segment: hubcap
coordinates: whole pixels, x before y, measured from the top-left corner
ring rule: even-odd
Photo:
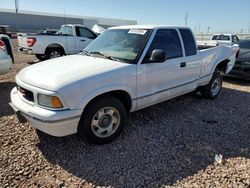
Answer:
[[[111,107],[107,107],[100,109],[94,116],[91,123],[91,128],[93,132],[97,137],[104,138],[108,137],[115,133],[118,128],[120,124],[120,115],[118,111],[115,108]]]
[[[52,51],[50,54],[50,59],[57,58],[55,57],[60,57],[62,55],[57,51]]]
[[[211,92],[212,95],[215,96],[218,94],[221,88],[221,79],[220,78],[216,78],[213,83],[212,85]]]

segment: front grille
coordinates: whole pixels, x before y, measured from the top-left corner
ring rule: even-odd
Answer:
[[[34,102],[34,96],[33,92],[30,91],[26,89],[19,86],[17,86],[19,92],[23,97],[24,98],[28,101],[33,102]]]

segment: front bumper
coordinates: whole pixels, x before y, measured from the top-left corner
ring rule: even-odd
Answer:
[[[79,121],[80,120],[81,110],[69,110],[55,111],[44,109],[38,106],[29,104],[22,100],[18,94],[17,88],[13,88],[11,92],[11,101],[10,105],[17,115],[19,119],[23,122],[22,116],[23,117],[31,124],[31,126],[44,132],[50,135],[60,137],[65,136],[76,133]]]

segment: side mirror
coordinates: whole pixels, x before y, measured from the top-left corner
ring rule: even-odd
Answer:
[[[154,63],[165,62],[166,58],[166,56],[165,51],[158,49],[156,49],[152,51],[149,61],[150,63]]]

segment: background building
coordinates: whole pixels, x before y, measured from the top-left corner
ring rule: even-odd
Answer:
[[[96,17],[76,16],[72,15],[68,15],[48,13],[39,12],[25,11],[20,11],[16,14],[15,10],[7,9],[0,9],[0,25],[9,25],[9,31],[30,32],[37,32],[41,30],[45,30],[46,28],[55,29],[59,29],[62,24],[83,24],[91,29],[95,24],[97,24],[105,28],[113,26],[126,25],[133,25],[137,24],[137,21],[132,20],[116,19]]]

